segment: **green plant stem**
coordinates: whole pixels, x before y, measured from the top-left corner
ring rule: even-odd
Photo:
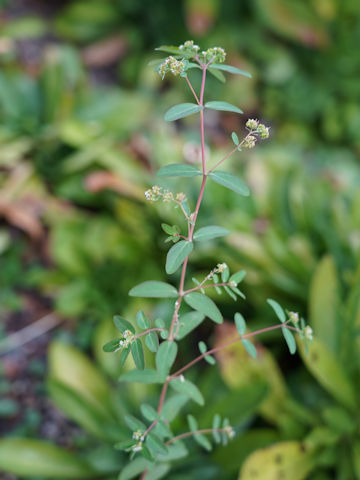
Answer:
[[[188,290],[184,291],[184,296],[192,292],[198,291],[207,288],[217,287],[226,286],[231,286],[231,283],[229,282],[225,282],[223,283],[219,283],[204,285],[198,285],[198,286]]]
[[[197,101],[198,105],[200,105],[200,102],[192,85],[187,75],[186,77],[185,77],[188,84],[190,88],[190,89],[194,96],[196,101]]]
[[[147,329],[147,330],[141,333],[134,336],[134,340],[149,333],[149,332],[156,331],[162,331],[165,329],[163,328],[150,328],[152,329]]]
[[[167,446],[176,441],[185,438],[197,435],[198,434],[211,434],[214,432],[220,432],[218,433],[226,432],[227,428],[217,428],[211,429],[213,428],[210,428],[206,429],[201,429],[193,431],[186,432],[178,435],[174,437],[165,443],[166,447]]]
[[[289,326],[285,324],[279,324],[261,329],[235,338],[202,354],[181,368],[176,372],[169,377],[168,380],[169,381],[179,376],[189,368],[197,363],[207,356],[211,354],[219,351],[224,349],[233,344],[244,339],[250,338],[257,335],[284,327],[294,331],[299,332],[297,328]]]

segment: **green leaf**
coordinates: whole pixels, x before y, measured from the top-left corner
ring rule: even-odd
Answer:
[[[116,340],[112,340],[104,345],[103,347],[103,351],[108,353],[110,352],[114,352],[119,346],[120,339],[114,339]]]
[[[168,464],[162,463],[164,464],[157,464],[153,466],[154,467],[148,469],[148,474],[147,472],[146,480],[159,480],[165,476],[169,471],[170,469],[170,465]]]
[[[291,331],[287,328],[286,327],[282,327],[282,332],[284,336],[286,342],[288,346],[289,350],[291,354],[295,354],[296,352],[296,342],[294,336]]]
[[[210,240],[214,238],[225,236],[229,235],[231,232],[225,228],[219,226],[211,225],[213,226],[209,226],[198,229],[194,234],[193,239],[197,241],[203,241]]]
[[[178,296],[178,292],[175,287],[167,283],[158,281],[146,281],[132,288],[129,293],[130,296],[140,297],[159,298],[175,298]]]
[[[158,336],[155,332],[149,332],[145,337],[145,343],[146,345],[150,351],[155,353],[157,350],[159,345],[159,341]]]
[[[257,352],[256,348],[252,342],[246,339],[241,339],[241,341],[243,345],[249,354],[252,358],[256,358],[257,356]]]
[[[158,418],[158,415],[156,411],[151,405],[147,404],[142,404],[140,407],[141,412],[145,419],[151,422]]]
[[[215,442],[218,443],[222,442],[221,441],[221,437],[220,434],[217,430],[220,428],[221,422],[221,418],[219,414],[215,414],[213,418],[212,428],[213,430],[212,434]]]
[[[195,418],[190,414],[187,415],[187,420],[189,427],[190,431],[193,432],[197,430],[198,430],[198,424]]]
[[[199,105],[192,103],[182,103],[184,104],[179,104],[174,106],[167,111],[164,117],[165,121],[170,122],[168,121],[173,121],[189,116],[198,112],[202,110],[203,107]]]
[[[150,452],[149,447],[148,449],[147,445],[143,444],[142,447],[141,453],[145,459],[151,462],[154,462],[154,459],[151,453]]]
[[[143,370],[144,368],[144,354],[142,344],[140,340],[141,339],[135,339],[131,344],[131,352],[136,366],[139,370]]]
[[[166,260],[166,264],[165,269],[167,274],[171,274],[175,272],[183,263],[187,256],[189,256],[193,249],[193,243],[188,241],[183,240],[172,246],[168,252]]]
[[[118,478],[118,480],[129,480],[134,478],[138,476],[152,464],[143,457],[139,457],[126,464],[122,469],[120,474]]]
[[[226,81],[226,79],[223,73],[222,72],[217,70],[218,69],[214,69],[211,67],[210,66],[208,70],[210,74],[211,74],[218,80],[222,83],[225,83]]]
[[[239,178],[228,172],[220,171],[214,171],[209,174],[210,178],[217,183],[239,194],[245,196],[249,196],[250,192],[248,188],[244,182]]]
[[[233,112],[242,114],[243,112],[241,109],[227,102],[221,101],[210,101],[205,104],[206,109],[207,108],[216,110]]]
[[[309,449],[304,449],[302,442],[292,441],[275,444],[265,448],[257,450],[248,456],[241,469],[239,480],[266,480],[281,478],[283,480],[303,480],[310,477],[307,476],[315,466],[313,451]],[[281,460],[279,463],[279,457]]]
[[[286,316],[283,309],[279,304],[279,303],[271,299],[267,299],[267,302],[273,309],[278,318],[281,322],[281,323],[285,323],[286,321]]]
[[[186,395],[197,403],[202,406],[204,405],[204,400],[202,395],[200,391],[196,386],[196,385],[189,381],[185,379],[176,378],[170,382],[170,386],[176,391]]]
[[[132,324],[118,315],[116,315],[113,317],[113,321],[116,327],[119,331],[123,333],[127,330],[129,330],[134,334],[135,334],[135,330]]]
[[[205,318],[205,315],[200,312],[192,311],[185,314],[182,314],[179,319],[180,326],[176,337],[177,341],[182,339],[201,324]]]
[[[32,439],[12,438],[0,440],[0,470],[3,472],[10,472],[19,477],[46,477],[75,480],[76,479],[88,479],[99,476],[99,472],[95,471],[81,456],[54,445],[47,442]]]
[[[142,433],[143,432],[146,430],[146,426],[143,422],[132,415],[125,415],[124,418],[124,420],[127,426],[128,426],[130,430],[135,431],[139,429]]]
[[[223,319],[222,315],[220,311],[213,301],[208,297],[200,293],[196,292],[188,293],[184,298],[185,302],[191,307],[196,310],[202,313],[208,317],[216,323],[222,323]]]
[[[160,168],[157,172],[157,176],[162,177],[192,177],[202,175],[202,172],[196,167],[192,165],[184,164],[170,164]],[[175,233],[170,233],[167,231],[165,232],[172,236]],[[164,225],[166,224],[161,224]]]
[[[199,349],[201,353],[202,354],[203,354],[207,351],[207,347],[205,343],[206,342],[200,341],[198,344]]]
[[[238,332],[241,336],[245,334],[246,330],[246,323],[244,318],[241,314],[237,312],[234,317],[236,327]]]
[[[137,324],[141,329],[145,330],[149,328],[150,328],[150,322],[148,318],[146,317],[145,313],[141,310],[137,312],[136,317]]]
[[[147,436],[147,442],[149,445],[149,447],[160,453],[166,454],[168,450],[164,443],[155,435],[153,433],[149,433]]]
[[[172,366],[176,358],[177,353],[178,349],[176,342],[165,341],[161,343],[156,355],[156,364],[157,370],[161,376],[166,377],[169,373]]]
[[[195,434],[193,437],[196,442],[207,451],[211,451],[212,449],[212,447],[210,441],[204,435],[200,434]]]
[[[221,273],[221,278],[223,283],[225,283],[229,280],[230,272],[229,268],[227,265],[226,267]]]
[[[156,370],[148,368],[144,368],[146,369],[140,370],[136,369],[126,372],[119,377],[119,381],[139,383],[152,384],[163,383],[163,379]]]
[[[239,145],[239,140],[237,134],[234,132],[232,132],[231,137],[233,141],[233,142],[236,146]]]
[[[245,76],[247,76],[248,78],[252,78],[251,74],[249,72],[245,71],[242,70],[236,67],[224,64],[213,64],[212,63],[211,68],[225,71],[230,73],[237,74]]]
[[[313,327],[315,336],[327,344],[332,351],[336,353],[339,342],[341,325],[339,325],[339,293],[340,289],[334,260],[329,256],[325,256],[317,266],[311,282],[310,289],[309,312],[311,326]]]
[[[188,400],[188,396],[183,394],[176,394],[171,397],[165,401],[162,411],[162,417],[170,422],[174,420],[180,411],[182,407],[186,404]]]
[[[174,235],[180,233],[180,230],[178,226],[176,225],[171,226],[165,223],[162,223],[161,226],[164,232],[168,234],[169,235]]]
[[[352,410],[356,409],[356,398],[353,386],[336,357],[328,347],[315,337],[309,347],[309,355],[306,355],[304,343],[299,340],[298,345],[301,356],[307,368],[323,387],[336,399],[342,404]]]
[[[244,278],[246,275],[246,271],[244,270],[242,270],[237,272],[232,275],[231,276],[229,280],[231,281],[229,282],[236,282],[236,284],[240,283]]]
[[[122,367],[125,363],[128,356],[130,352],[130,345],[129,347],[122,350],[120,354],[119,361],[120,367]]]
[[[154,49],[157,51],[159,51],[173,54],[174,55],[183,55],[184,52],[181,51],[179,47],[175,46],[174,46],[163,45]]]

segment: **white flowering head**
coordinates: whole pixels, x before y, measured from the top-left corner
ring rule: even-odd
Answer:
[[[142,448],[142,443],[141,441],[139,442],[132,447],[132,451],[135,453],[136,453],[142,450],[143,446]]]
[[[189,40],[185,42],[183,43],[185,44],[180,45],[179,48],[181,51],[190,56],[196,56],[200,49],[201,48],[197,45],[193,43],[195,42],[193,40]]]
[[[288,312],[289,318],[294,325],[297,325],[300,321],[298,313],[294,312],[290,312],[292,311]]]
[[[256,140],[257,140],[255,136],[253,135],[248,135],[244,140],[243,147],[246,148],[250,149],[254,148],[256,144]]]
[[[176,194],[176,201],[181,202],[183,202],[185,200],[186,196],[183,192],[180,192]]]
[[[225,263],[220,263],[222,264],[219,263],[216,268],[215,271],[215,273],[221,273],[225,271],[227,267],[227,264]]]
[[[222,63],[224,62],[226,57],[226,53],[224,49],[220,47],[212,47],[205,51],[202,51],[200,56],[201,60],[205,63],[211,62],[218,63]]]
[[[136,430],[138,431],[133,432],[132,438],[135,440],[137,440],[141,442],[145,441],[144,440],[143,431],[142,433],[140,429]]]
[[[267,127],[263,124],[259,124],[257,130],[257,134],[258,132],[262,140],[263,139],[267,139],[269,136],[269,127]]]
[[[224,430],[227,435],[229,439],[233,439],[234,438],[236,434],[233,428],[229,425],[225,427]]]
[[[254,119],[248,119],[246,123],[246,127],[251,130],[253,130],[257,129],[259,124],[258,120]]]
[[[174,200],[174,198],[173,193],[168,190],[165,190],[163,194],[163,202],[167,203],[173,200]]]
[[[166,73],[170,72],[175,76],[179,75],[185,71],[186,66],[186,62],[183,60],[178,60],[172,56],[168,56],[165,61],[159,65],[158,70],[159,74],[163,80],[166,74]]]
[[[312,341],[313,339],[313,330],[309,325],[304,328],[304,336],[306,340]]]

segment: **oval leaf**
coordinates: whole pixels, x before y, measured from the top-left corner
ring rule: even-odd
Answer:
[[[212,320],[216,323],[222,323],[223,319],[222,315],[220,311],[214,302],[208,297],[200,293],[196,292],[192,292],[184,297],[185,302],[195,310],[199,311]]]
[[[205,104],[206,109],[207,108],[216,110],[233,112],[242,114],[243,112],[241,109],[227,102],[221,101],[210,101]]]
[[[291,331],[287,328],[286,327],[282,327],[282,332],[284,336],[286,342],[288,346],[289,350],[291,354],[295,354],[296,352],[297,347],[296,346],[296,342],[294,336]]]
[[[230,231],[225,228],[218,226],[209,226],[201,228],[200,229],[196,231],[193,237],[194,240],[199,241],[204,241],[219,237],[226,236],[230,234]]]
[[[202,406],[204,405],[204,400],[202,395],[200,391],[195,384],[185,379],[176,378],[170,382],[170,386],[176,391],[184,394],[193,400],[197,403]]]
[[[130,323],[119,315],[115,315],[113,318],[114,323],[116,327],[119,331],[123,333],[127,330],[129,330],[134,334],[135,334],[135,330],[131,323]]]
[[[3,471],[11,472],[20,477],[46,477],[66,479],[87,479],[99,476],[99,472],[94,471],[92,467],[84,460],[79,456],[47,442],[30,439],[12,438],[0,440],[0,470]]]
[[[244,347],[249,354],[252,358],[256,358],[257,356],[257,352],[256,348],[252,342],[246,339],[241,339],[241,341]]]
[[[183,339],[184,337],[202,323],[205,318],[204,314],[200,312],[196,311],[192,311],[185,314],[181,315],[179,321],[180,325],[176,339],[179,340]]]
[[[171,274],[175,272],[183,263],[186,257],[192,252],[193,248],[193,243],[183,240],[172,246],[167,255],[166,261],[166,265],[165,267],[166,273]]]
[[[209,71],[210,75],[211,74],[218,80],[222,83],[225,83],[226,81],[225,75],[220,71],[216,69],[209,67],[208,71]]]
[[[244,335],[246,331],[246,323],[244,318],[241,314],[237,312],[234,317],[236,327],[239,334],[240,335]]]
[[[220,171],[214,171],[209,174],[210,178],[217,183],[239,194],[247,197],[250,193],[249,189],[243,181],[239,178],[228,172]]]
[[[119,377],[119,381],[130,382],[135,382],[148,384],[159,383],[163,383],[163,379],[156,370],[148,368],[144,368],[146,369],[140,370],[135,369],[125,373]]]
[[[131,344],[131,352],[136,366],[139,370],[143,370],[144,368],[144,354],[142,344],[140,340],[141,339],[135,339]]]
[[[148,348],[151,352],[156,352],[158,348],[159,344],[159,340],[157,334],[154,332],[149,332],[145,337],[145,343]]]
[[[271,299],[267,299],[267,303],[272,307],[278,318],[281,322],[281,323],[285,323],[286,321],[286,316],[283,309],[279,304],[279,303]]]
[[[146,281],[132,288],[129,293],[130,296],[140,297],[159,298],[175,298],[179,295],[177,289],[173,286],[164,282],[156,281]]]
[[[157,352],[156,357],[156,364],[157,370],[161,376],[165,377],[168,375],[176,357],[178,348],[176,343],[172,341],[166,341],[161,343]]]
[[[219,70],[222,70],[230,73],[237,74],[245,76],[249,77],[247,78],[252,78],[251,74],[249,72],[245,71],[233,66],[224,64],[211,64],[211,68]]]
[[[162,177],[192,177],[197,176],[203,173],[196,167],[192,165],[182,164],[171,164],[163,167],[158,170],[157,176]],[[171,235],[177,232],[167,233]]]
[[[176,105],[168,110],[165,115],[164,119],[168,122],[169,121],[174,121],[178,119],[183,118],[196,113],[202,110],[202,106],[192,103],[182,103],[184,104],[180,104]]]

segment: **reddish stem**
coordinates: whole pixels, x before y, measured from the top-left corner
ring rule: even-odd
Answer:
[[[200,104],[200,102],[192,85],[187,75],[186,77],[185,77],[188,84],[198,104],[199,106]]]
[[[224,283],[219,283],[204,285],[200,285],[191,289],[184,291],[184,296],[192,292],[207,288],[216,287],[226,286],[230,286],[231,285],[228,281],[226,284],[226,282]]]
[[[210,428],[208,429],[201,429],[193,431],[186,432],[178,435],[174,437],[165,443],[166,447],[167,446],[176,441],[185,438],[199,434],[210,434],[214,432],[222,432],[226,431],[226,428],[216,428],[212,429]]]
[[[155,331],[162,331],[165,329],[163,328],[153,328],[149,329],[141,333],[134,336],[134,340],[140,337],[145,335],[150,332]]]

